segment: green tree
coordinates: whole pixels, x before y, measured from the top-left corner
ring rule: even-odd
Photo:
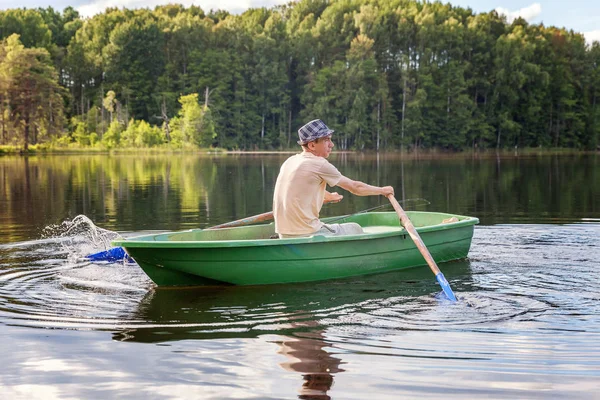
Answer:
[[[174,119],[172,135],[174,144],[179,145],[183,145],[189,143],[202,147],[206,147],[211,145],[213,140],[216,136],[214,125],[208,107],[201,107],[198,101],[198,93],[182,96],[178,99],[182,106],[177,119]]]
[[[338,146],[349,149],[438,148],[457,150],[465,148],[543,146],[595,149],[598,145],[598,45],[587,46],[581,34],[558,27],[530,24],[519,18],[510,23],[495,11],[475,14],[472,10],[438,2],[410,0],[301,0],[269,8],[253,8],[236,15],[219,10],[206,13],[198,6],[168,5],[139,10],[109,8],[94,17],[82,19],[72,7],[59,12],[50,7],[36,10],[16,9],[0,11],[0,40],[18,33],[25,49],[46,49],[55,67],[59,85],[67,89],[62,127],[44,120],[31,126],[33,142],[49,132],[67,130],[77,137],[96,134],[111,146],[155,143],[138,132],[154,132],[154,124],[161,124],[167,141],[174,132],[173,145],[213,145],[242,149],[294,147],[295,129],[308,119],[322,118],[338,132]],[[1,143],[13,143],[24,138],[23,127],[5,91],[0,96]],[[200,137],[183,137],[182,131],[189,123],[182,118],[182,103],[177,99],[196,92],[203,122]],[[134,124],[123,140],[117,139],[127,123],[133,118]],[[103,105],[110,89],[114,92],[112,108]],[[110,130],[109,140],[102,137]]]
[[[42,16],[37,10],[29,9],[20,9],[11,9],[4,11],[0,11],[0,39],[4,39],[14,34],[19,35],[21,43],[26,47],[31,48],[37,47],[51,50],[52,44],[52,33]]]
[[[12,120],[14,128],[21,131],[19,142],[23,145],[23,150],[27,151],[30,143],[36,143],[44,137],[59,133],[64,124],[63,91],[58,82],[58,77],[47,50],[36,48],[27,48],[21,43],[17,34],[13,34],[3,41],[0,62],[0,91],[3,104],[3,110],[9,110],[8,118]]]
[[[150,116],[157,115],[158,111],[152,99],[152,95],[160,77],[162,75],[165,62],[163,50],[164,35],[156,18],[146,10],[138,10],[127,20],[115,26],[111,33],[109,42],[103,50],[106,68],[106,83],[115,89],[125,108],[125,120],[129,119],[129,114],[139,119],[148,120]]]
[[[586,84],[587,94],[587,115],[586,128],[585,147],[589,149],[598,149],[600,146],[600,42],[594,42],[591,47],[588,54],[587,71],[587,80]]]

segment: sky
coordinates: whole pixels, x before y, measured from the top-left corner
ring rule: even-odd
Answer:
[[[568,1],[546,0],[452,0],[448,1],[455,6],[468,7],[477,13],[495,10],[507,16],[510,21],[519,15],[531,23],[543,23],[547,26],[564,27],[584,34],[588,42],[595,40],[600,41],[600,0],[572,0]],[[76,8],[83,17],[92,16],[103,11],[107,7],[122,7],[131,8],[148,7],[152,8],[158,4],[179,3],[188,6],[193,4],[201,7],[206,11],[213,9],[223,9],[233,13],[240,13],[249,8],[262,7],[271,7],[275,5],[288,3],[290,0],[18,0],[0,0],[0,9],[19,7],[34,8],[51,6],[55,9],[62,10],[69,5]]]

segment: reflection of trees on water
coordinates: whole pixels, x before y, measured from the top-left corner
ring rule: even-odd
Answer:
[[[104,228],[115,230],[171,230],[210,226],[271,210],[274,184],[281,164],[290,154],[244,155],[123,154],[32,157],[0,157],[0,196],[3,200],[0,215],[8,228],[22,226],[34,234],[45,226],[57,223],[83,213]],[[450,212],[478,216],[483,224],[529,220],[568,218],[572,221],[580,217],[598,217],[600,212],[595,194],[598,189],[598,157],[591,155],[574,155],[518,156],[503,154],[496,157],[487,157],[476,154],[451,157],[434,153],[427,155],[398,153],[367,154],[333,153],[330,159],[344,174],[352,178],[380,185],[389,184],[395,187],[399,198],[425,198],[431,203],[425,210]],[[346,196],[343,202],[322,208],[323,216],[348,214],[382,204],[386,200],[375,197]],[[18,240],[9,229],[1,233],[4,241]]]

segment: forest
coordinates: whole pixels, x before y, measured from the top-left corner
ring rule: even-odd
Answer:
[[[407,0],[302,0],[277,7],[250,9],[239,15],[171,4],[150,9],[109,9],[91,18],[82,18],[75,9],[11,9],[0,11],[0,145],[17,147],[27,151],[32,145],[72,149],[164,148],[177,149],[218,148],[240,150],[281,150],[296,148],[296,130],[308,120],[320,118],[336,131],[334,138],[339,150],[438,149],[456,151],[471,149],[558,148],[593,150],[600,149],[600,43],[587,44],[581,33],[518,19],[511,23],[494,11],[482,13],[444,3]]]

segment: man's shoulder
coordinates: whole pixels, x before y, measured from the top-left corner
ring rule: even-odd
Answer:
[[[298,165],[302,164],[321,165],[323,164],[323,161],[327,161],[324,158],[316,156],[310,153],[302,152],[304,153],[299,153],[289,157],[283,164],[289,164]]]
[[[296,154],[289,157],[281,164],[283,165],[289,165],[289,164],[298,162],[300,159],[301,153],[297,154]]]
[[[317,173],[322,172],[329,172],[329,173],[337,171],[337,168],[325,158],[320,156],[317,156],[309,152],[304,152],[297,154],[290,157],[284,162],[285,168],[300,168],[310,170]]]
[[[320,165],[324,165],[331,164],[326,158],[319,156],[313,154],[309,152],[305,152],[298,154],[303,160],[305,162],[314,163],[312,164]]]

